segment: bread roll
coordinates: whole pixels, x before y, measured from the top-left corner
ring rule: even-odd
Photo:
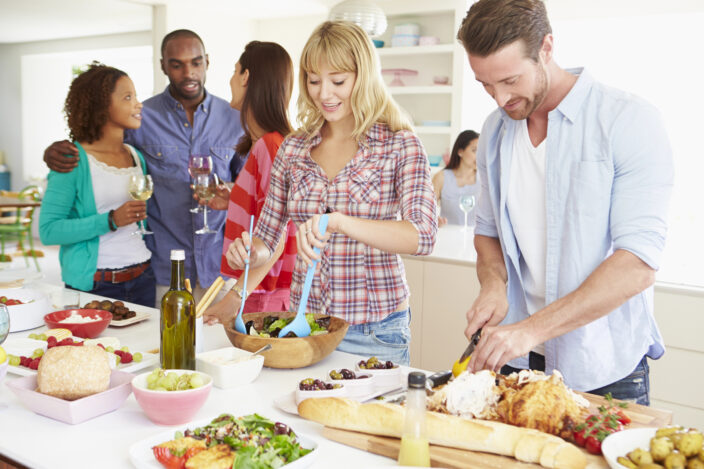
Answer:
[[[465,419],[451,415],[428,411],[426,420],[428,441],[432,444],[514,457],[521,461],[541,464],[545,467],[559,469],[582,469],[587,465],[586,456],[578,448],[556,436],[534,430],[491,421]],[[363,404],[353,400],[340,398],[316,398],[302,401],[298,407],[299,414],[303,417],[330,427],[398,438],[402,436],[404,417],[404,408],[398,405],[385,403],[367,403]]]
[[[97,346],[58,346],[47,350],[39,364],[37,378],[38,391],[59,398],[67,400],[74,400],[100,392],[104,391],[109,387],[111,371],[108,354],[101,348]]]

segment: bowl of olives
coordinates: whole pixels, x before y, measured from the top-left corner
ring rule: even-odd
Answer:
[[[347,390],[345,385],[341,383],[337,383],[329,381],[323,381],[319,379],[307,378],[298,383],[295,394],[296,405],[300,404],[303,400],[310,398],[337,397],[342,397],[347,396]]]
[[[247,325],[249,333],[245,334],[236,331],[232,324],[223,326],[230,341],[235,347],[252,352],[257,350],[268,344],[272,347],[269,351],[261,353],[265,358],[263,366],[273,368],[302,368],[318,362],[331,353],[343,339],[349,326],[347,322],[340,318],[316,314],[311,318],[327,332],[305,337],[287,337],[283,338],[262,336],[261,331],[269,330],[270,326],[276,321],[283,319],[287,320],[295,316],[296,312],[284,312],[278,313],[264,312],[246,313],[243,319]]]
[[[212,387],[212,378],[205,373],[189,370],[166,370],[157,369],[141,374],[132,379],[132,390],[139,405],[150,420],[158,425],[180,425],[190,421],[206,401]]]
[[[401,369],[398,365],[390,361],[386,361],[380,360],[376,357],[370,357],[369,359],[359,361],[355,366],[356,371],[358,372],[371,374],[375,380],[375,386],[400,385],[402,376]]]
[[[338,369],[330,370],[328,374],[329,379],[334,383],[336,382],[343,383],[347,389],[347,395],[351,397],[364,396],[370,394],[373,390],[375,380],[371,373],[363,372],[355,372],[344,367],[343,369]]]

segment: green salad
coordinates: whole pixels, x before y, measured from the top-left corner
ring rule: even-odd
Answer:
[[[281,330],[291,322],[293,321],[294,317],[286,318],[279,318],[275,316],[266,316],[262,322],[262,329],[258,332],[254,326],[254,321],[250,321],[245,324],[246,330],[248,334],[263,337],[271,337],[278,338]],[[323,317],[316,319],[312,313],[308,313],[304,315],[311,329],[310,336],[329,333],[327,329],[330,323],[330,317]],[[290,331],[291,337],[295,337],[294,333]]]
[[[187,430],[183,433],[177,431],[176,438],[190,437],[197,440],[204,440],[207,448],[211,448],[222,443],[229,445],[236,454],[233,464],[233,469],[264,469],[277,468],[303,457],[313,450],[301,447],[294,432],[285,424],[270,420],[255,413],[237,418],[229,414],[223,414],[214,419],[211,423],[205,426]]]

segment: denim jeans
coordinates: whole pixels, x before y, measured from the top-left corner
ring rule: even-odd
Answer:
[[[385,361],[389,360],[396,364],[410,365],[410,354],[409,350],[410,338],[410,320],[411,314],[410,309],[393,313],[381,321],[350,325],[344,339],[338,346],[336,350],[363,356],[367,358],[374,356]]]
[[[150,265],[139,277],[122,283],[114,283],[107,281],[99,281],[93,283],[93,289],[89,293],[127,302],[138,304],[149,307],[155,307],[155,297],[156,281],[154,273]],[[67,288],[77,289],[67,284]]]
[[[633,372],[627,376],[613,383],[598,389],[588,391],[588,393],[600,395],[604,395],[610,392],[614,399],[629,401],[648,406],[650,402],[649,399],[649,368],[646,355],[644,356]],[[529,354],[529,361],[531,369],[544,371],[544,357],[533,352]],[[507,375],[521,370],[506,365],[501,368],[501,374]],[[542,368],[540,365],[542,359]]]

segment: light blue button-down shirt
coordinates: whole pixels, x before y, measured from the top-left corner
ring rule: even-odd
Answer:
[[[614,250],[623,249],[633,253],[654,269],[658,268],[666,233],[666,214],[673,182],[673,161],[666,132],[656,109],[639,98],[596,82],[585,70],[577,69],[569,71],[580,76],[570,92],[548,116],[545,177],[547,232],[545,301],[549,304],[575,290]],[[559,369],[569,386],[577,390],[588,391],[610,384],[630,374],[645,354],[657,360],[664,352],[664,344],[653,315],[653,287],[633,297],[606,316],[545,343],[546,371]],[[509,216],[506,202],[511,176],[510,172],[514,138],[518,123],[498,108],[486,120],[479,142],[477,154],[481,192],[477,209],[475,233],[500,239],[508,275],[507,293],[510,309],[502,324],[515,323],[528,317],[519,264],[521,255]],[[510,362],[511,367],[528,368],[528,359],[524,356]]]
[[[192,214],[188,210],[197,204],[192,197],[191,180],[188,170],[190,154],[208,154],[212,156],[214,170],[222,181],[231,181],[230,163],[235,153],[234,147],[242,134],[239,112],[222,99],[207,93],[204,100],[195,110],[192,126],[188,121],[185,109],[169,92],[167,87],[165,91],[143,102],[143,119],[141,128],[127,131],[125,140],[140,150],[145,158],[149,172],[154,182],[154,193],[148,204],[148,225],[153,234],[145,236],[145,240],[152,253],[152,264],[158,285],[170,285],[170,250],[183,248],[186,252],[185,270],[186,277],[206,288],[219,276],[226,211],[208,211],[208,223],[211,229],[218,231],[214,234],[198,235],[194,232],[203,226],[203,213]]]

